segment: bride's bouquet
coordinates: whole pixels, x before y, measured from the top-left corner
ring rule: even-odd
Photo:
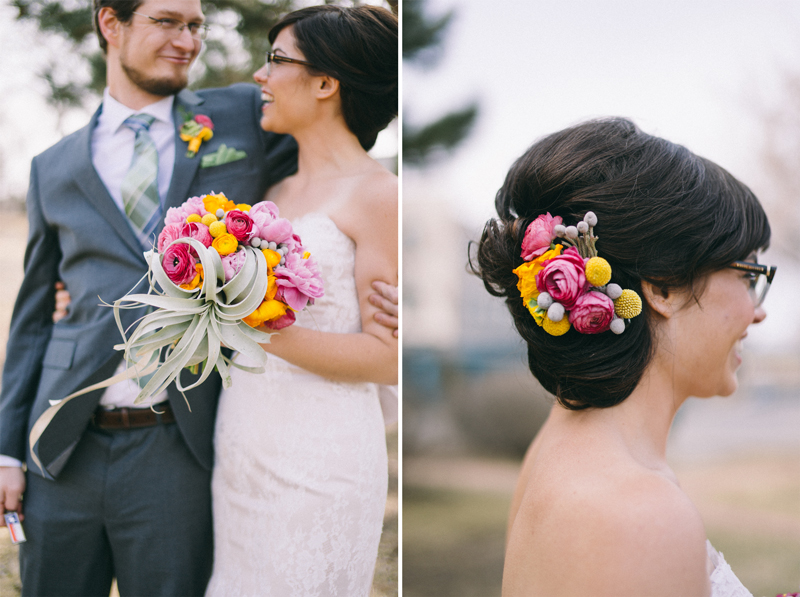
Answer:
[[[290,222],[280,216],[275,203],[264,201],[253,205],[235,204],[221,193],[190,198],[179,207],[169,209],[156,248],[146,252],[149,287],[147,294],[129,294],[114,303],[115,318],[125,341],[116,349],[124,350],[126,359],[141,381],[152,374],[135,400],[138,404],[163,391],[173,380],[182,392],[201,384],[216,367],[226,388],[232,384],[228,368],[234,366],[254,372],[263,372],[266,355],[259,343],[268,343],[271,334],[255,329],[261,326],[276,331],[294,323],[296,313],[323,295],[322,281],[315,261],[303,247]],[[128,337],[121,324],[120,309],[139,308],[143,306],[151,308]],[[256,367],[243,367],[222,354],[222,345],[245,355]],[[201,376],[186,388],[181,384],[180,373],[185,367]]]

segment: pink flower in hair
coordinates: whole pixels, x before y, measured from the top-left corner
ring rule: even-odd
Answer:
[[[601,292],[593,291],[588,291],[577,299],[569,314],[569,321],[578,332],[585,334],[595,334],[604,332],[608,330],[614,315],[614,303],[608,296]]]
[[[571,310],[577,300],[589,287],[585,275],[585,261],[575,247],[569,247],[560,255],[543,263],[543,269],[536,274],[536,285],[539,292],[546,292],[552,297],[553,301],[562,304],[566,310]]]
[[[521,257],[526,261],[530,261],[536,257],[540,256],[548,250],[552,242],[556,237],[553,229],[556,225],[560,225],[563,221],[560,216],[552,217],[549,212],[541,215],[531,222],[526,230],[523,240]]]

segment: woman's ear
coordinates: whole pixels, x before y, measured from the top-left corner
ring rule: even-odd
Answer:
[[[316,93],[317,99],[327,99],[337,94],[339,90],[339,81],[336,79],[327,75],[317,76]]]
[[[665,318],[670,318],[674,313],[676,308],[675,304],[678,298],[676,292],[670,292],[667,288],[656,286],[642,279],[642,289],[645,300],[650,308]]]

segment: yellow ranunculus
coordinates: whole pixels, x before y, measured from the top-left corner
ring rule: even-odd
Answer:
[[[268,267],[270,268],[270,270],[280,263],[281,258],[281,254],[277,252],[270,249],[261,249],[266,259]]]
[[[268,275],[268,287],[265,296],[265,300],[273,300],[277,292],[277,281],[275,275]]]
[[[254,312],[242,320],[252,327],[262,326],[265,322],[275,320],[283,316],[287,310],[287,306],[282,302],[275,300],[264,300]]]
[[[196,288],[202,284],[203,280],[203,266],[199,263],[195,265],[196,274],[191,282],[182,284],[179,287],[185,290],[192,290]]]
[[[226,212],[236,208],[236,205],[222,193],[214,194],[206,195],[203,199],[204,206],[207,211],[213,214],[216,214],[217,210],[221,208]]]
[[[542,268],[533,262],[526,262],[512,271],[517,275],[518,279],[517,287],[523,299],[537,298],[539,292],[536,285],[535,275]]]
[[[236,251],[238,247],[238,240],[232,234],[225,233],[215,238],[211,246],[222,256],[230,254]]]
[[[251,205],[247,204],[237,204],[235,208],[243,212],[247,212],[251,209]]]

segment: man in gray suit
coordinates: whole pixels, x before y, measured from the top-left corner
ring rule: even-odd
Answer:
[[[195,93],[185,90],[188,69],[198,54],[205,34],[200,0],[95,0],[95,25],[108,62],[107,87],[102,105],[88,125],[33,159],[27,203],[30,229],[25,261],[25,276],[14,310],[0,397],[0,498],[6,510],[22,511],[21,494],[25,490],[24,522],[28,538],[19,551],[24,595],[108,595],[112,578],[116,576],[121,595],[202,595],[209,575],[212,554],[210,476],[213,459],[212,435],[220,383],[217,375],[187,395],[192,411],[174,386],[157,399],[159,413],[132,405],[138,387],[122,384],[77,397],[61,409],[33,448],[44,470],[32,463],[27,439],[33,424],[53,401],[113,375],[121,366],[121,354],[112,348],[121,340],[111,310],[97,306],[100,299],[110,302],[137,288],[147,268],[142,253],[160,230],[165,210],[199,194],[222,190],[237,203],[260,201],[268,187],[296,170],[296,146],[291,138],[263,132],[259,126],[261,103],[259,89],[245,84]],[[213,121],[213,134],[191,158],[177,132],[184,122],[201,114]],[[71,293],[70,315],[53,325],[53,287],[62,279]],[[123,326],[130,326],[142,312],[124,311]],[[18,461],[27,461],[27,478],[23,473]]]

